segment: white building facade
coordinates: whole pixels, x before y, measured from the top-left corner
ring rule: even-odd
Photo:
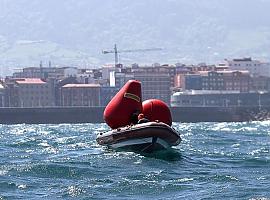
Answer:
[[[251,76],[255,77],[262,76],[266,77],[270,77],[270,63],[262,62],[258,60],[252,60],[252,58],[248,57],[250,58],[233,59],[231,60],[225,59],[225,65],[229,67],[230,69],[235,70],[247,70],[250,72]]]

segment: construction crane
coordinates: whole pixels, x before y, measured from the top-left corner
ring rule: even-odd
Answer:
[[[161,48],[156,48],[140,49],[127,50],[123,50],[119,51],[117,48],[117,46],[115,43],[114,48],[113,50],[103,50],[102,53],[105,54],[114,53],[115,59],[115,68],[119,63],[118,64],[119,56],[118,54],[121,53],[125,53],[138,52],[153,51],[159,51],[163,49]]]

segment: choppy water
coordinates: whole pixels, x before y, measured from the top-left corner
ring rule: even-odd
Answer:
[[[270,199],[270,121],[265,122],[235,123],[211,123],[183,124],[175,123],[173,126],[182,133],[183,142],[172,151],[143,155],[131,152],[119,152],[103,148],[95,142],[96,133],[109,129],[105,124],[80,124],[74,125],[70,124],[52,125],[0,125],[0,199],[130,199]]]

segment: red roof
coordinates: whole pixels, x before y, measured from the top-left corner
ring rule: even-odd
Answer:
[[[43,84],[47,83],[45,82],[39,78],[22,78],[24,79],[20,79],[16,80],[16,83],[21,84]]]
[[[61,87],[66,88],[87,88],[92,87],[90,88],[95,87],[100,87],[100,85],[98,84],[67,84]]]

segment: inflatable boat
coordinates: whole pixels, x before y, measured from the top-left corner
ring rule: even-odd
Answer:
[[[178,145],[181,141],[180,134],[179,136],[178,132],[168,125],[162,122],[148,122],[144,123],[122,127],[108,131],[109,132],[99,133],[96,139],[98,144],[107,146],[111,148],[118,149],[127,149],[135,151],[145,152],[149,152],[167,149],[173,146]]]
[[[167,149],[180,143],[181,139],[178,133],[171,127],[172,123],[172,119],[170,109],[163,101],[156,99],[149,99],[142,102],[141,83],[136,80],[129,80],[110,101],[106,107],[103,114],[104,120],[111,130],[107,132],[98,134],[96,140],[98,144],[107,146],[113,148],[123,148],[143,152],[150,152],[158,150]],[[143,116],[143,118],[139,117]]]

